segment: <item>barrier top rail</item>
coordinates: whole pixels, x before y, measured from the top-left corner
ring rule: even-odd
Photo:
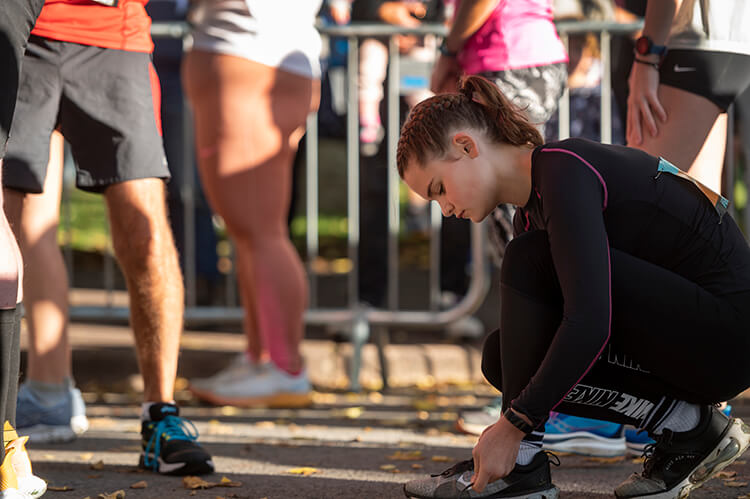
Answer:
[[[398,34],[434,35],[445,36],[449,30],[445,25],[437,23],[426,23],[413,27],[406,27],[375,23],[355,23],[345,25],[328,25],[318,24],[317,28],[320,33],[328,36],[349,37],[391,36]],[[607,21],[575,20],[563,20],[555,22],[558,32],[568,34],[605,31],[614,34],[628,34],[639,30],[644,26],[642,21],[623,23]],[[152,36],[159,37],[181,38],[190,32],[190,25],[186,22],[153,22],[151,29]]]

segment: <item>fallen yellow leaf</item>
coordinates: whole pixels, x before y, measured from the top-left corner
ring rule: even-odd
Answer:
[[[98,495],[98,499],[123,499],[127,496],[126,495],[124,490],[117,490],[117,491],[110,493],[103,493]]]
[[[293,474],[308,476],[319,472],[319,470],[315,468],[309,467],[301,467],[297,468],[293,468],[286,471],[286,473]]]
[[[100,460],[90,465],[90,469],[100,471],[98,470],[102,470],[104,468],[104,464],[102,460]]]
[[[737,473],[736,471],[719,471],[715,476],[716,478],[723,479],[730,479],[736,477]]]
[[[94,455],[93,453],[89,452],[85,453],[80,454],[80,459],[83,461],[89,461]]]
[[[723,481],[724,485],[728,487],[737,488],[743,487],[748,485],[748,482],[728,481]]]
[[[48,485],[47,490],[52,491],[58,491],[63,492],[72,491],[75,489],[69,486],[52,486]]]
[[[411,468],[416,469],[422,469],[423,467],[424,466],[418,463],[413,463],[411,466]]]
[[[135,489],[143,489],[147,488],[147,482],[145,481],[139,481],[130,485],[130,488]]]
[[[412,451],[397,451],[393,454],[387,457],[389,458],[387,459],[394,460],[408,461],[413,460],[420,460],[425,459],[420,450],[414,450]]]
[[[586,457],[584,461],[603,463],[610,464],[617,463],[621,462],[625,460],[625,456],[616,456],[614,457]]]
[[[205,489],[213,487],[215,485],[200,478],[196,476],[184,476],[183,479],[183,484],[185,488],[190,489]]]
[[[385,464],[380,466],[380,469],[386,471],[392,470],[396,468],[396,466],[392,464]]]
[[[449,462],[453,461],[453,459],[447,456],[437,455],[431,457],[432,462]]]
[[[233,481],[230,479],[224,476],[225,477],[222,477],[218,485],[222,487],[241,487],[243,483]]]

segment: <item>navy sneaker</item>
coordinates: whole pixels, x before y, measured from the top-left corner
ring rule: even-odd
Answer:
[[[213,473],[214,466],[210,455],[197,443],[198,433],[194,425],[189,421],[179,416],[179,409],[174,404],[164,403],[153,403],[149,409],[150,420],[142,421],[142,446],[143,450],[138,467],[169,475],[196,475]]]
[[[557,499],[559,495],[559,490],[551,481],[549,456],[544,452],[538,452],[527,466],[517,464],[509,475],[488,484],[481,493],[474,491],[471,486],[474,473],[474,464],[473,459],[460,462],[438,475],[433,475],[429,478],[413,480],[404,484],[404,492],[407,497],[418,499],[461,499],[465,498],[520,499]],[[558,458],[553,456],[556,465],[560,464]]]
[[[692,489],[699,487],[737,459],[747,448],[750,443],[750,428],[737,418],[731,419],[713,406],[703,406],[701,410],[701,418],[697,428],[684,432],[673,432],[666,430],[656,437],[655,443],[647,446],[645,453],[646,457],[642,474],[632,475],[615,489],[615,497],[628,499],[641,498],[653,498],[666,499],[687,497]]]

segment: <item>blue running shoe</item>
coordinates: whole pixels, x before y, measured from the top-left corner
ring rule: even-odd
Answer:
[[[34,390],[26,383],[20,384],[18,393],[16,415],[17,431],[21,434],[29,436],[32,443],[50,443],[69,442],[85,432],[89,426],[85,413],[85,405],[80,390],[76,388],[69,379],[64,382],[66,391],[65,396],[51,405],[45,398],[44,393]]]
[[[638,457],[643,456],[647,445],[655,444],[655,441],[650,437],[646,431],[637,429],[629,426],[625,430],[625,436],[627,451],[627,455],[631,457]],[[726,417],[731,417],[732,405],[726,404],[723,409],[719,409]]]
[[[476,435],[481,435],[485,428],[497,422],[500,418],[502,414],[502,397],[498,396],[480,410],[462,411],[459,415],[456,425],[459,430],[466,433]]]
[[[141,430],[143,451],[140,458],[139,467],[167,475],[196,475],[213,473],[214,466],[210,455],[197,443],[198,433],[194,425],[189,421],[179,416],[179,409],[175,405],[167,403],[153,403],[148,410],[151,420],[143,421]]]
[[[626,445],[623,433],[623,425],[604,421],[573,416],[552,412],[546,424],[543,444],[543,448],[555,452],[571,453],[589,456],[602,457],[613,457],[626,455]]]

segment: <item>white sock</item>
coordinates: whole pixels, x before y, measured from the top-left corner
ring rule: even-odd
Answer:
[[[695,404],[691,404],[684,401],[678,401],[668,415],[654,429],[654,434],[661,434],[663,430],[668,429],[673,432],[685,432],[693,429],[697,427],[700,421],[700,406]]]
[[[529,437],[535,440],[532,440],[525,438],[521,441],[518,455],[516,461],[517,464],[524,465],[528,465],[533,459],[536,454],[542,450],[542,441],[543,433],[534,431]],[[535,441],[537,437],[539,440]]]
[[[151,419],[150,412],[150,408],[153,404],[162,402],[145,402],[141,404],[141,422],[146,421],[150,421]],[[175,400],[171,400],[173,401],[165,402],[171,404],[175,404]]]

